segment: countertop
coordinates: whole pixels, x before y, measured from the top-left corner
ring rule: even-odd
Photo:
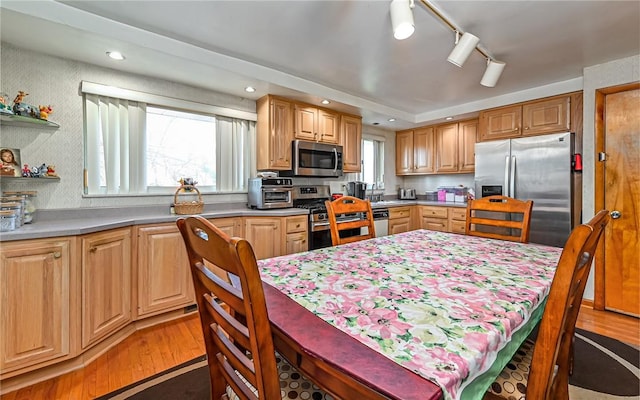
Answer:
[[[33,223],[24,225],[13,231],[0,233],[0,242],[44,238],[80,235],[118,228],[138,225],[173,222],[186,215],[171,214],[167,207],[94,208],[67,210],[37,210]],[[218,204],[214,205],[205,205],[205,209],[200,215],[206,218],[242,217],[251,216],[264,216],[283,217],[309,214],[307,209],[292,208],[268,210],[259,210],[240,207],[235,204]],[[413,205],[429,205],[453,207],[466,207],[466,203],[439,202],[416,200],[388,200],[372,203],[372,208],[377,209]]]

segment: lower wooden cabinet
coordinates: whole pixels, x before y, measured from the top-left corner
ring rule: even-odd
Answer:
[[[136,288],[137,300],[136,319],[150,316],[184,307],[195,302],[195,298],[186,249],[181,235],[175,223],[167,223],[155,225],[147,225],[136,227],[137,233],[137,284]]]
[[[291,254],[306,251],[308,250],[308,223],[307,225],[308,218],[307,214],[301,216],[287,217],[285,220],[285,245],[282,254]]]
[[[466,218],[466,208],[451,207],[448,212],[449,218],[449,228],[451,233],[465,234]]]
[[[412,229],[411,224],[411,207],[394,207],[389,209],[388,232],[391,235],[404,232],[408,232]]]
[[[132,321],[131,302],[131,227],[86,235],[80,237],[81,246],[82,328],[81,340],[83,349],[87,348]]]
[[[420,227],[424,229],[447,232],[458,233],[465,234],[466,208],[462,207],[430,206],[419,206],[420,222]]]
[[[275,257],[281,255],[282,251],[282,232],[281,227],[282,223],[281,218],[275,217],[245,217],[244,222],[245,237],[251,244],[257,259],[263,259]]]
[[[3,243],[0,247],[0,290],[3,299],[0,303],[0,369],[3,379],[18,370],[30,370],[67,359],[77,354],[77,347],[79,319],[77,311],[79,289],[77,285],[76,238],[61,237],[49,239],[20,241]]]

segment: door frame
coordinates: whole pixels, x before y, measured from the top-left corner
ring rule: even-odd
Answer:
[[[604,209],[605,203],[605,162],[598,162],[598,154],[605,151],[606,136],[605,133],[605,100],[607,95],[633,90],[640,89],[640,82],[632,83],[597,89],[595,93],[595,119],[594,123],[595,143],[594,155],[595,163],[595,176],[594,180],[595,194],[595,210],[599,210]],[[605,256],[604,241],[600,241],[595,255],[594,276],[594,304],[593,306],[595,310],[605,310]]]

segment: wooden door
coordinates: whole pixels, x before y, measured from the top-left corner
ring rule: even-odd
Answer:
[[[436,134],[435,138],[436,142],[436,173],[451,172],[458,172],[458,124],[456,123],[444,125],[436,127]]]
[[[245,235],[247,240],[251,244],[257,259],[265,259],[281,255],[282,250],[281,246],[282,242],[281,235],[281,223],[280,218],[248,217],[245,220]]]
[[[428,127],[426,128],[421,128],[414,130],[413,139],[414,154],[413,158],[414,162],[414,173],[433,173],[435,169],[435,165],[434,156],[435,152],[434,139],[434,127]]]
[[[272,99],[270,106],[269,148],[270,168],[283,169],[291,169],[291,145],[293,138],[293,113],[291,103],[278,99]]]
[[[294,118],[295,122],[295,128],[294,135],[296,139],[312,141],[317,140],[317,135],[318,113],[316,108],[297,104],[295,106],[295,114]]]
[[[564,96],[556,98],[524,104],[522,110],[522,135],[536,135],[569,131],[570,127],[570,96]]]
[[[132,319],[131,312],[131,232],[130,228],[116,230],[86,235],[81,238],[82,259],[82,348],[84,349],[129,323]]]
[[[326,110],[320,109],[317,114],[318,120],[318,140],[325,143],[337,144],[339,142],[340,130],[340,116],[338,113],[332,112]]]
[[[459,123],[458,134],[458,147],[459,145],[458,154],[459,157],[458,162],[458,171],[463,172],[474,172],[475,168],[475,144],[477,139],[478,119],[466,121]]]
[[[605,234],[604,294],[605,298],[605,308],[640,317],[640,209],[640,122],[640,89],[635,89],[606,95],[604,125],[606,159],[604,168],[604,207],[613,213],[619,212],[620,217],[616,218],[614,213]]]
[[[0,291],[3,299],[0,304],[0,369],[4,373],[51,360],[70,358],[74,349],[70,341],[79,323],[74,301],[78,288],[71,281],[77,276],[74,265],[75,249],[74,240],[66,238],[55,238],[48,240],[34,240],[2,243],[0,250]]]
[[[195,297],[187,254],[183,239],[177,227],[174,223],[138,227],[137,278],[137,317],[145,317],[180,308],[195,303]]]
[[[362,127],[361,118],[348,115],[342,115],[341,117],[340,140],[343,147],[343,172],[361,172],[361,151]]]
[[[401,175],[412,174],[414,167],[414,159],[413,130],[396,132],[396,175]]]
[[[522,105],[514,105],[480,112],[479,123],[479,136],[480,141],[517,137],[521,135],[522,109]]]

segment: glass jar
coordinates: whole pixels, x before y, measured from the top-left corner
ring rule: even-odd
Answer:
[[[2,201],[4,202],[0,202],[0,211],[10,211],[15,214],[15,229],[19,228],[22,224],[22,220],[21,216],[22,210],[22,204],[19,202],[8,202]]]
[[[35,216],[36,210],[34,199],[37,195],[37,191],[4,191],[3,196],[20,197],[23,199],[23,223],[28,224],[32,223]]]
[[[16,229],[16,217],[17,217],[15,212],[11,210],[0,210],[0,232],[7,232],[12,231]]]

